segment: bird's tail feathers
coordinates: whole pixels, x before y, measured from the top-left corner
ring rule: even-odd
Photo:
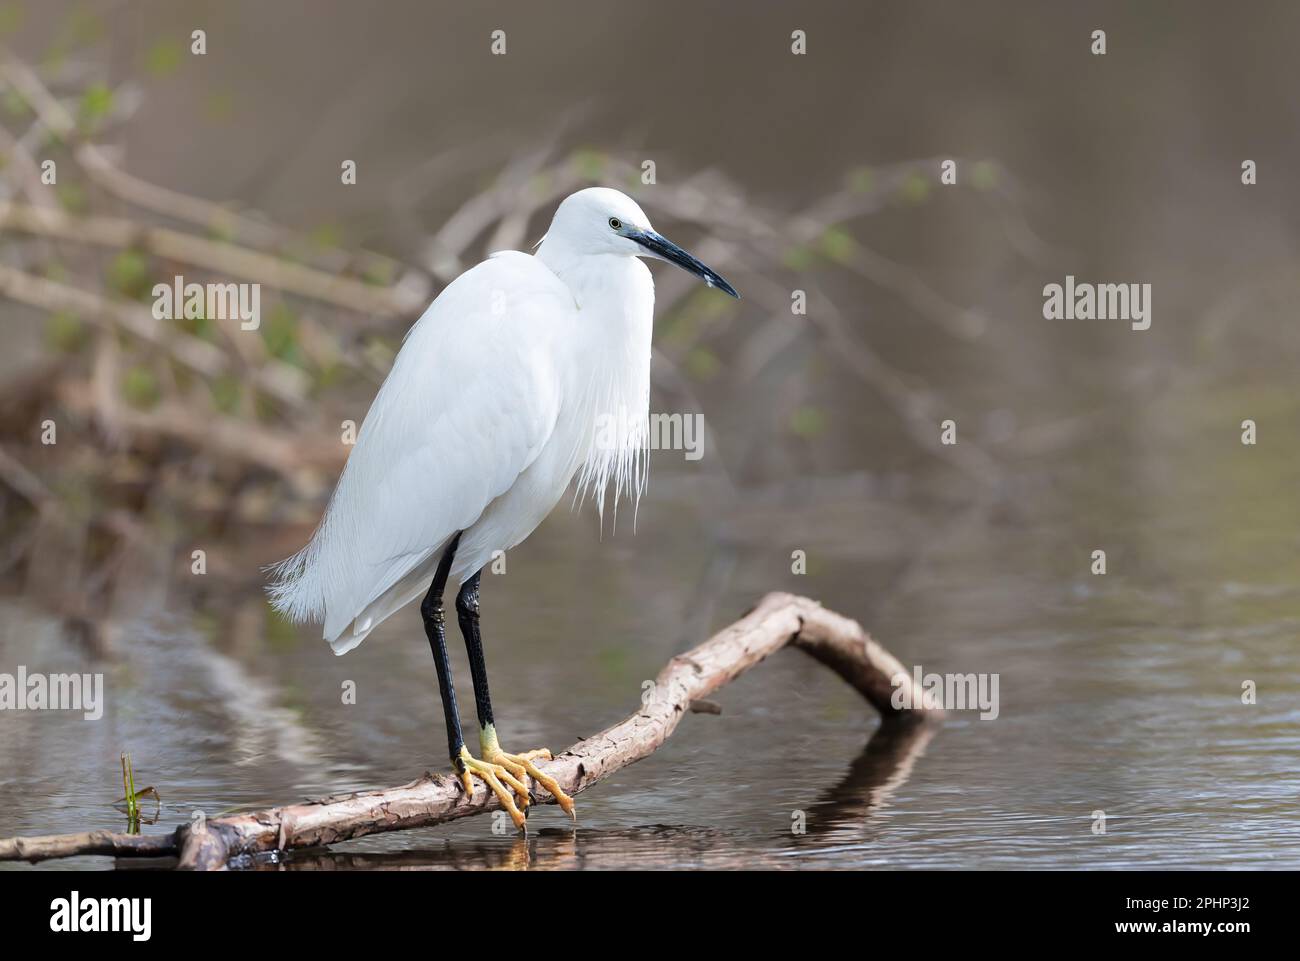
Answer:
[[[318,538],[314,537],[305,547],[290,557],[265,569],[273,577],[266,589],[273,607],[292,621],[300,623],[307,621],[324,619],[325,613],[325,592],[320,577],[320,567],[315,561],[319,549]]]

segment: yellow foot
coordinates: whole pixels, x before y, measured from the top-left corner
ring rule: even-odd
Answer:
[[[525,817],[519,809],[528,807],[530,800],[526,783],[529,777],[553,795],[560,807],[576,821],[575,804],[554,779],[540,770],[534,762],[535,759],[550,760],[552,755],[545,748],[511,755],[500,748],[493,725],[480,730],[482,761],[472,758],[463,747],[460,758],[462,768],[460,776],[468,794],[472,789],[471,775],[480,777],[487,782],[511,817],[517,828],[525,828]],[[517,806],[504,785],[513,789],[519,801]]]
[[[505,768],[519,780],[524,780],[525,776],[530,777],[552,795],[560,807],[576,821],[576,812],[573,800],[563,791],[555,780],[543,772],[533,763],[534,759],[550,760],[552,756],[548,749],[539,749],[517,754],[510,754],[503,751],[497,746],[491,751],[485,746],[484,757],[493,763]]]
[[[489,786],[511,818],[517,829],[525,829],[526,817],[519,808],[529,806],[529,796],[526,784],[506,765],[489,760],[480,760],[472,757],[463,745],[458,760],[458,775],[467,796],[473,793],[473,777],[479,777]],[[516,806],[515,799],[507,789],[506,784],[518,795],[520,804]]]

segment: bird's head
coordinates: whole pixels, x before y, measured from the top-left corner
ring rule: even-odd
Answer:
[[[546,243],[580,254],[608,254],[651,257],[673,263],[700,278],[707,284],[738,298],[736,289],[717,273],[680,247],[655,231],[641,208],[627,195],[610,188],[592,187],[573,193],[559,205],[545,239]]]

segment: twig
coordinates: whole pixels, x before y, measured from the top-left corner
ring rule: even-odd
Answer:
[[[301,470],[311,467],[341,468],[346,456],[346,448],[323,437],[309,443],[256,423],[237,419],[211,411],[197,411],[175,401],[163,401],[148,411],[122,407],[114,412],[108,425],[115,431],[127,431],[147,437],[160,437],[180,441],[193,448],[205,450],[233,462],[258,466],[274,472],[293,482]],[[85,416],[100,418],[105,414],[96,403],[91,389],[79,382],[68,382],[60,386],[58,396],[67,408]]]
[[[784,647],[796,646],[840,675],[885,717],[939,718],[942,714],[899,661],[868,636],[857,623],[825,609],[809,599],[773,592],[746,616],[687,653],[674,657],[657,677],[650,697],[629,718],[579,743],[541,767],[573,796],[661,747],[690,708]],[[376,833],[431,826],[499,808],[495,795],[480,783],[468,797],[453,776],[427,774],[408,785],[198,821],[135,851],[130,837],[98,833],[0,840],[0,860],[38,860],[82,854],[177,854],[181,869],[219,870],[238,856],[331,844]],[[891,697],[898,686],[910,687],[912,710],[895,708]]]
[[[29,503],[38,508],[42,508],[56,500],[46,484],[19,460],[8,452],[3,445],[0,445],[0,481],[24,497]]]
[[[221,274],[245,279],[364,314],[390,318],[408,315],[424,306],[423,295],[413,300],[412,291],[402,287],[378,287],[290,262],[282,258],[164,227],[145,225],[132,220],[106,217],[71,217],[56,209],[20,204],[0,205],[0,228],[68,241],[121,249],[136,248],[154,255]]]
[[[0,860],[25,860],[33,863],[51,859],[90,855],[103,855],[123,857],[163,857],[175,855],[176,849],[175,835],[133,835],[104,831],[93,831],[84,833],[24,838],[13,838],[0,841]]]
[[[32,306],[51,311],[69,311],[97,326],[110,329],[115,326],[166,351],[180,363],[205,377],[214,377],[230,369],[228,355],[215,345],[178,330],[170,330],[145,307],[131,302],[110,300],[98,294],[33,275],[0,263],[0,295]],[[277,399],[296,407],[302,404],[310,385],[306,373],[280,361],[270,360],[251,373],[254,383]]]
[[[55,205],[56,201],[52,193],[41,183],[41,171],[25,144],[2,125],[0,125],[0,148],[14,168],[15,175],[21,182],[21,188],[34,206],[46,207]]]
[[[79,142],[76,122],[70,111],[53,95],[30,67],[0,49],[0,74],[36,114],[42,126],[69,145],[77,162],[93,182],[125,203],[196,225],[246,244],[267,248],[286,248],[295,241],[293,234],[284,228],[243,215],[226,206],[156,185],[117,168],[106,152],[91,142]],[[325,270],[338,272],[355,260],[363,273],[399,274],[405,268],[389,258],[366,252],[354,254],[339,252],[333,255],[320,253],[315,258]],[[409,270],[392,289],[418,307],[426,301],[430,287],[428,278]]]

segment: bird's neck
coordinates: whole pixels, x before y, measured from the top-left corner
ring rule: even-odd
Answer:
[[[534,256],[569,287],[580,310],[597,308],[621,313],[626,308],[635,307],[639,299],[645,297],[648,272],[636,258],[617,254],[595,254],[575,252],[561,243],[544,240]]]
[[[570,396],[583,431],[574,452],[582,459],[577,484],[582,496],[591,495],[603,519],[607,489],[614,503],[624,493],[636,499],[644,486],[648,429],[649,376],[654,290],[650,272],[638,258],[619,255],[574,254],[563,247],[543,242],[535,256],[569,287],[578,310],[576,336],[571,339],[572,354]]]
[[[548,234],[543,240],[536,250],[534,256],[554,273],[562,279],[579,267],[583,256],[561,240]]]

